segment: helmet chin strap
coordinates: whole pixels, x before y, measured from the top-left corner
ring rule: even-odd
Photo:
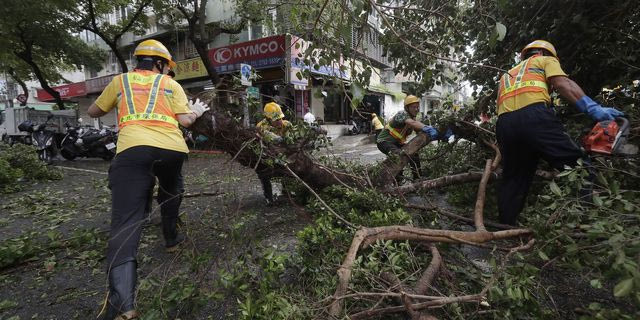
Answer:
[[[165,66],[164,62],[159,60],[160,61],[157,61],[155,66],[159,71],[159,73],[164,74],[164,66]]]

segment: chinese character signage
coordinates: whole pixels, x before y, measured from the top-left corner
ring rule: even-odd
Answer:
[[[177,80],[182,80],[187,79],[207,76],[207,71],[201,59],[199,58],[190,59],[177,62],[177,66],[175,71],[176,75],[174,79]]]

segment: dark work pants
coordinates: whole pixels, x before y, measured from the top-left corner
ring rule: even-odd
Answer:
[[[388,156],[392,154],[398,155],[402,154],[402,144],[395,142],[385,141],[381,141],[376,143],[379,150]],[[409,157],[409,162],[412,172],[413,178],[416,179],[420,177],[420,173],[419,173],[421,166],[419,154],[417,153]],[[399,184],[401,179],[398,179],[402,176],[402,172],[396,179]]]
[[[167,225],[172,225],[174,230],[178,217],[183,191],[183,178],[181,173],[182,165],[187,156],[185,153],[147,146],[136,146],[128,149],[118,154],[113,161],[109,170],[109,184],[112,194],[112,215],[110,235],[107,252],[107,260],[108,270],[125,262],[136,261],[136,257],[143,223],[147,216],[146,209],[155,181],[154,175],[159,180],[158,201],[163,222],[163,228]]]
[[[583,157],[584,153],[571,139],[560,122],[556,117],[553,110],[543,104],[533,104],[518,110],[502,114],[499,116],[496,126],[497,139],[502,156],[503,180],[499,190],[498,198],[499,218],[501,223],[514,225],[519,214],[522,210],[540,158],[546,161],[556,169],[562,170],[565,165],[574,166],[579,158]]]
[[[261,183],[263,191],[263,195],[268,202],[273,202],[273,197],[272,184],[271,179],[273,175],[272,172],[272,168],[264,165],[259,165],[256,172]]]

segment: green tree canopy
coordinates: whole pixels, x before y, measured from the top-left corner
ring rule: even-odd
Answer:
[[[33,75],[40,83],[43,88],[56,99],[57,103],[62,107],[62,101],[58,93],[51,88],[49,84],[64,81],[62,73],[66,71],[80,70],[85,66],[96,69],[104,58],[103,52],[98,48],[89,46],[72,33],[64,22],[64,13],[72,9],[76,4],[61,0],[42,0],[32,1],[6,0],[0,8],[0,14],[3,18],[0,22],[0,55],[8,59],[3,59],[2,67],[8,72],[11,68],[24,71],[24,66],[28,65]]]

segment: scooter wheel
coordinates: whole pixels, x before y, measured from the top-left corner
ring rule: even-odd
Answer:
[[[45,149],[41,151],[40,150],[38,154],[40,159],[48,165],[52,163],[52,155],[50,151],[46,149]]]
[[[60,152],[63,158],[70,161],[74,160],[77,157],[72,152],[65,150],[61,150]]]
[[[102,159],[106,161],[109,161],[113,159],[115,155],[115,154],[111,152],[107,152],[107,153],[101,156]]]

